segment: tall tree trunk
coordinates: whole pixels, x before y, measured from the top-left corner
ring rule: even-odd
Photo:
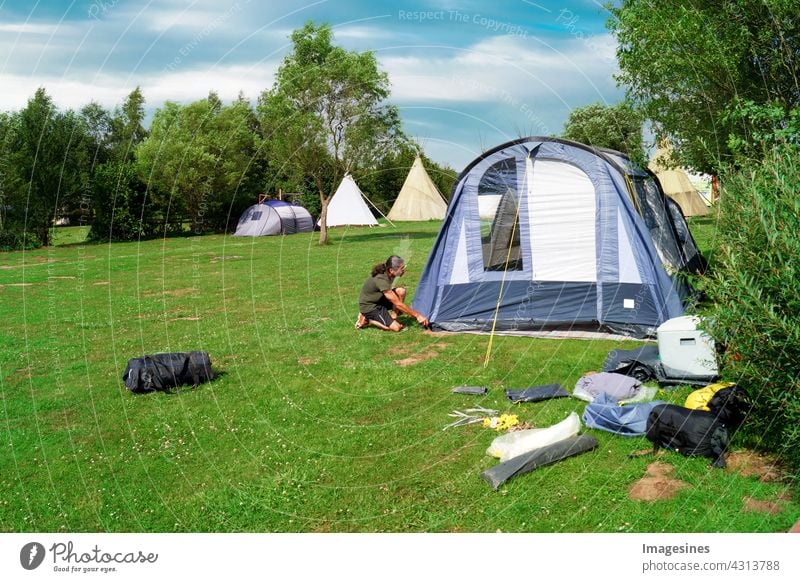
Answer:
[[[327,217],[328,205],[331,197],[327,197],[320,191],[321,212],[320,217],[320,234],[319,245],[323,246],[327,244]]]

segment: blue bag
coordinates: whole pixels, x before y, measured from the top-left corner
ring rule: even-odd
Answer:
[[[647,422],[649,414],[655,406],[665,403],[661,401],[653,401],[619,406],[617,400],[605,393],[601,393],[591,402],[587,405],[582,417],[586,427],[604,430],[622,436],[644,436],[647,431]]]

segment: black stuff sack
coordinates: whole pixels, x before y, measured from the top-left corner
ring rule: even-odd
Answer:
[[[702,456],[710,458],[714,467],[725,468],[724,456],[729,442],[729,434],[726,427],[714,413],[700,410],[693,410],[672,404],[661,404],[654,407],[648,416],[646,432],[646,438],[654,444],[654,453],[663,447],[677,451],[686,456]]]
[[[197,385],[212,380],[214,375],[210,358],[207,352],[199,351],[175,353],[163,353],[147,355],[129,360],[123,378],[126,387],[133,393],[146,393],[156,391],[169,391],[171,388],[186,384]]]
[[[737,385],[735,385],[718,390],[709,401],[707,405],[711,413],[733,433],[742,425],[748,414],[752,406],[749,396],[745,390]]]

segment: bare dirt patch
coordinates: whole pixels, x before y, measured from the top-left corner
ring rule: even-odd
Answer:
[[[781,500],[777,501],[769,501],[752,499],[754,498],[747,496],[743,498],[743,511],[764,513],[772,515],[776,515],[780,513],[784,510],[784,504]]]
[[[757,476],[761,482],[773,482],[781,479],[782,473],[775,459],[749,450],[744,450],[731,453],[727,456],[726,461],[728,470],[734,471],[746,477]]]
[[[226,256],[217,256],[210,259],[211,262],[223,261],[226,260],[241,259],[244,257],[240,255],[228,255]]]
[[[394,361],[396,364],[402,367],[412,365],[436,358],[440,354],[440,350],[447,348],[448,344],[440,342],[426,347],[422,346],[398,345],[391,348],[388,352],[390,356],[408,356]],[[427,351],[418,351],[423,349]]]
[[[199,321],[201,317],[193,316],[187,316],[185,317],[179,317],[170,319],[169,321]]]
[[[21,268],[27,268],[50,264],[60,261],[56,259],[47,259],[38,255],[37,257],[34,257],[35,263],[33,262],[27,261],[23,263],[15,265],[6,265],[0,266],[0,269],[7,270]]]
[[[110,281],[99,281],[101,282],[96,282],[92,284],[95,286],[102,286],[109,285],[110,283]]]
[[[669,499],[673,498],[681,490],[688,487],[688,483],[669,477],[674,472],[674,468],[670,465],[658,462],[649,464],[646,470],[646,476],[634,483],[629,492],[629,498],[633,500],[644,501],[653,501]]]
[[[313,358],[302,357],[297,360],[300,365],[306,366],[317,363],[318,360]]]
[[[429,330],[424,330],[422,333],[425,335],[436,337],[452,337],[452,332],[437,332]]]
[[[436,358],[439,353],[431,352],[411,356],[399,360],[395,360],[395,362],[398,366],[403,367],[413,365],[428,360]]]

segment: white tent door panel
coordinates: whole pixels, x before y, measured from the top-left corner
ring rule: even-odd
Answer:
[[[530,240],[534,280],[545,281],[595,282],[597,278],[596,255],[596,196],[594,186],[589,178],[583,171],[568,163],[548,160],[537,160],[533,164],[529,158],[527,165],[528,201],[528,219],[530,227]]]
[[[453,268],[449,282],[451,285],[465,283],[469,283],[468,253],[466,237],[466,229],[463,221],[460,226],[460,231],[456,253],[453,264]]]
[[[625,227],[621,212],[618,211],[617,218],[618,247],[619,267],[619,281],[623,283],[632,283],[641,284],[642,282],[633,250],[630,239]]]

